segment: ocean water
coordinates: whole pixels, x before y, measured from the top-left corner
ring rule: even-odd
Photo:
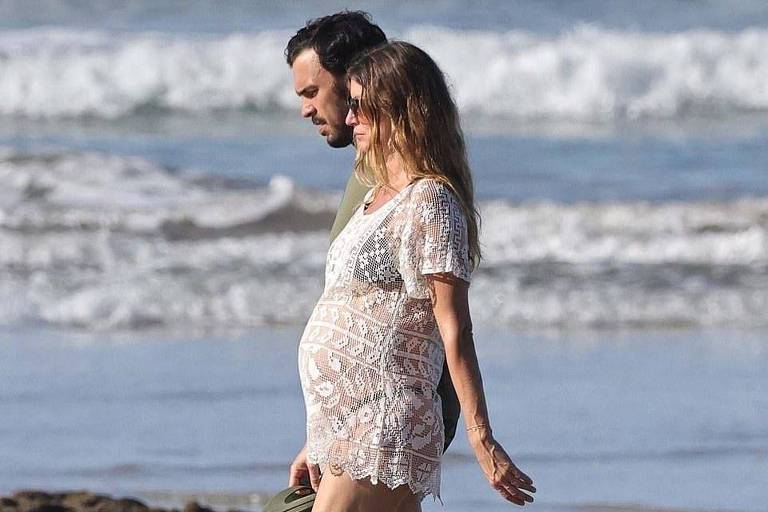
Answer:
[[[81,488],[139,497],[150,502],[175,504],[194,497],[215,506],[257,510],[271,494],[287,485],[287,466],[303,442],[304,409],[295,362],[300,327],[255,329],[225,336],[110,335],[45,329],[0,329],[0,461],[0,493],[22,488],[70,489]],[[660,507],[694,510],[765,510],[768,459],[766,417],[768,410],[768,350],[765,330],[689,330],[555,332],[516,332],[480,327],[475,338],[495,434],[519,467],[533,478],[538,489],[534,509],[553,510],[618,506],[649,510]],[[487,484],[461,431],[443,459],[442,493],[445,509],[428,497],[423,510],[508,510],[510,506]]]
[[[294,357],[301,327],[321,291],[327,232],[353,162],[352,150],[331,150],[301,118],[282,50],[288,38],[307,19],[349,6],[338,2],[262,2],[146,1],[119,2],[41,0],[0,2],[0,433],[0,492],[33,485],[49,488],[83,486],[170,502],[195,493],[257,510],[264,497],[277,490],[303,434],[303,416]],[[703,509],[764,510],[768,499],[766,468],[765,350],[768,343],[768,9],[764,2],[439,1],[360,4],[393,37],[413,41],[432,54],[445,71],[462,114],[483,222],[484,262],[472,277],[471,300],[475,322],[488,336],[478,341],[502,431],[525,468],[540,479],[541,507],[642,505]],[[446,459],[446,510],[494,510],[496,503],[461,443]]]

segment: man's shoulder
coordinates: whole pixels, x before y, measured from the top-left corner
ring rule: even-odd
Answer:
[[[331,230],[331,241],[337,236],[348,222],[357,208],[363,201],[366,194],[369,189],[362,182],[361,184],[353,172],[348,181]]]
[[[370,189],[369,187],[359,181],[354,171],[350,176],[345,187],[344,198],[346,200],[348,195],[350,199],[359,198],[360,202],[361,200]]]

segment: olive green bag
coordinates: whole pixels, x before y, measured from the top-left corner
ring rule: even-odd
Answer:
[[[316,494],[310,486],[298,485],[287,488],[283,490],[270,499],[268,503],[264,506],[263,512],[310,512],[312,508]]]

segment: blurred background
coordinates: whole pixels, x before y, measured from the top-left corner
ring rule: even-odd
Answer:
[[[390,37],[410,41],[426,49],[446,72],[461,111],[481,208],[484,262],[472,277],[471,297],[476,339],[495,434],[539,489],[534,506],[540,510],[609,508],[765,511],[768,498],[768,7],[764,1],[445,0],[429,2],[86,0],[1,0],[0,5],[0,494],[24,488],[55,490],[82,488],[173,505],[193,496],[215,506],[260,510],[265,499],[286,485],[288,465],[304,442],[304,411],[295,359],[302,327],[321,291],[330,224],[353,163],[353,150],[331,150],[300,115],[283,51],[288,38],[309,19],[347,8],[367,10]],[[509,506],[487,484],[460,431],[444,460],[442,500],[449,511],[508,510]],[[424,511],[443,509],[428,497]]]

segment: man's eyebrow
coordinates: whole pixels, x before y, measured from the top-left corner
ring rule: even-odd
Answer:
[[[296,92],[297,96],[302,96],[317,89],[317,86],[313,85],[309,85]]]

